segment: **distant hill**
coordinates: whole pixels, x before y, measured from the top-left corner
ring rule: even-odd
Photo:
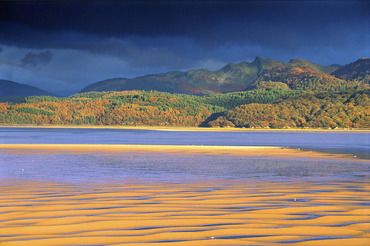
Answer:
[[[51,93],[33,86],[17,83],[12,81],[4,80],[0,80],[0,97],[17,97],[38,96],[55,96],[55,95]]]
[[[330,75],[329,73],[339,68],[339,64],[326,67],[301,59],[293,59],[288,63],[283,62],[276,60],[257,57],[252,63],[242,62],[237,64],[231,63],[216,71],[211,71],[204,69],[200,69],[190,70],[185,72],[175,71],[165,73],[142,76],[131,79],[123,78],[110,79],[91,84],[82,89],[81,92],[98,91],[114,91],[137,90],[144,90],[148,91],[153,90],[174,93],[180,93],[200,95],[208,95],[248,90],[257,88],[276,87],[286,89],[306,89],[311,88],[319,90],[344,90],[345,81]],[[280,71],[284,71],[284,77],[276,75]],[[303,81],[304,86],[298,86]],[[266,82],[276,82],[274,83],[264,83]],[[325,87],[320,85],[325,83]]]
[[[333,72],[332,71],[332,75],[338,78],[351,81],[356,81],[368,84],[370,83],[370,58],[361,58],[354,62],[340,68]]]

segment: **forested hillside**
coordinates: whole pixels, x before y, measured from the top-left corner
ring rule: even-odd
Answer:
[[[236,92],[224,94],[218,94],[209,96],[193,97],[197,101],[203,103],[220,106],[226,109],[231,109],[237,106],[245,104],[254,103],[268,103],[274,101],[278,99],[285,99],[291,96],[301,94],[306,92],[299,90],[286,90],[279,88],[266,88],[262,89],[259,89],[241,92]]]
[[[199,126],[226,127],[230,126],[254,128],[294,128],[299,127],[328,128],[370,128],[370,102],[369,98],[370,90],[349,90],[342,92],[322,92],[316,93],[275,88],[273,89],[261,89],[243,92],[231,93],[209,96],[196,96],[158,92],[131,91],[113,92],[90,92],[77,94],[66,98],[61,98],[46,96],[27,97],[20,103],[0,103],[0,123],[7,124],[71,125],[111,125],[134,126]]]
[[[214,121],[209,122],[209,126],[231,126],[253,128],[297,128],[295,127],[320,128],[324,127],[331,128],[370,128],[370,90],[364,90],[358,91],[352,90],[337,93],[331,92],[309,93],[291,97],[285,100],[278,100],[272,103],[265,104],[253,103],[240,106],[228,111]]]
[[[201,104],[190,98],[184,98],[166,93],[152,92],[126,91],[128,92],[102,92],[82,93],[66,98],[44,97],[30,97],[26,98],[24,103],[9,105],[5,103],[0,104],[0,119],[2,123],[33,124],[50,124],[73,125],[127,125],[134,126],[138,125],[175,126],[197,126],[213,113],[217,111],[225,110],[216,106]]]
[[[258,78],[254,84],[257,88],[266,87],[274,87],[278,86],[283,87],[285,86],[286,89],[299,90],[322,91],[343,91],[352,88],[358,89],[363,88],[362,85],[364,85],[363,81],[347,81],[330,75],[322,72],[318,72],[307,66],[278,66],[268,70],[259,78]],[[268,83],[266,86],[266,82]]]
[[[368,84],[370,83],[370,58],[361,58],[354,62],[340,68],[336,70],[331,74],[335,76],[335,77],[350,81],[361,83]]]

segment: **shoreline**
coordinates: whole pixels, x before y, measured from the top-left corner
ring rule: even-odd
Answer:
[[[167,126],[131,126],[101,125],[56,125],[14,125],[0,124],[0,128],[33,128],[70,129],[110,129],[133,130],[145,130],[168,131],[193,131],[216,132],[269,132],[269,131],[273,132],[277,131],[288,132],[357,132],[359,133],[364,132],[369,133],[370,129],[334,129],[312,128],[290,128],[284,129],[262,128],[235,128],[237,127],[229,128],[221,128],[199,127],[189,127]]]
[[[364,159],[358,159],[349,154],[335,154],[304,150],[299,149],[269,146],[214,146],[192,145],[125,145],[103,144],[0,144],[0,151],[22,151],[25,155],[28,150],[32,153],[39,152],[46,154],[52,154],[64,152],[73,154],[84,153],[104,154],[111,153],[159,153],[166,154],[189,155],[214,155],[237,156],[268,157],[281,158],[299,158],[322,159],[332,159],[358,161],[369,161]]]

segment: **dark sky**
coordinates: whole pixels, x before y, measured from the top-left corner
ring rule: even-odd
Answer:
[[[50,91],[62,93],[70,93],[77,92],[86,85],[104,79],[116,77],[132,77],[152,73],[199,68],[217,70],[229,62],[251,61],[257,56],[281,60],[287,62],[292,58],[303,58],[322,65],[329,65],[334,63],[347,64],[360,58],[370,56],[370,1],[115,1],[111,2],[107,1],[30,1],[26,2],[14,1],[5,2],[0,1],[0,79],[6,79],[37,86]]]

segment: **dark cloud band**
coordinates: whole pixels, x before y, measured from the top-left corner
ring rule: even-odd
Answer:
[[[31,52],[27,53],[23,59],[21,59],[22,66],[30,66],[45,65],[49,64],[53,56],[53,54],[49,51],[45,51],[37,54]]]

